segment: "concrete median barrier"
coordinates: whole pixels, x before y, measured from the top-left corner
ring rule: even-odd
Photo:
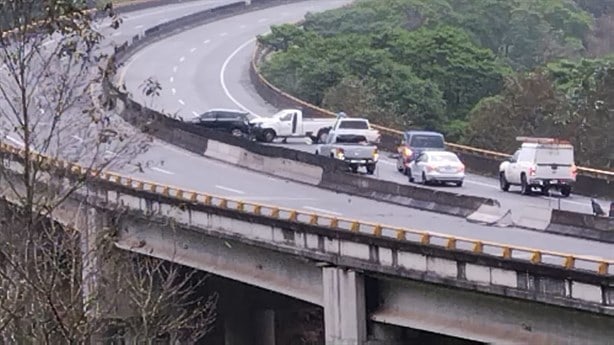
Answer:
[[[582,214],[560,210],[552,210],[550,222],[545,231],[547,232],[595,240],[602,242],[614,243],[614,218],[608,217],[600,217],[586,214]]]
[[[497,208],[501,205],[495,200],[424,188],[382,180],[378,180],[358,175],[340,172],[325,173],[319,186],[328,189],[378,200],[424,210],[464,217],[468,216],[474,213],[484,205],[488,205]]]

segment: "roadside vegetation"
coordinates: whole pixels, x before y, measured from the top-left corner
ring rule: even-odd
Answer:
[[[586,166],[611,168],[614,163],[614,120],[614,101],[611,96],[614,86],[614,67],[611,54],[614,48],[614,0],[359,0],[351,6],[306,16],[302,26],[284,25],[272,27],[271,34],[259,37],[259,41],[275,52],[260,66],[264,76],[275,85],[301,99],[333,111],[343,111],[354,116],[366,116],[375,123],[399,129],[424,128],[443,131],[450,141],[510,153],[517,145],[514,138],[518,135],[557,136],[573,139],[579,162]]]
[[[110,341],[125,333],[132,334],[133,344],[154,344],[160,337],[192,344],[211,330],[216,319],[217,293],[205,296],[195,293],[206,283],[205,273],[145,256],[119,251],[114,245],[117,229],[115,223],[89,227],[95,221],[84,221],[84,213],[90,214],[83,197],[103,170],[135,165],[139,155],[148,149],[150,138],[112,117],[98,107],[96,86],[104,75],[108,57],[101,44],[103,37],[91,17],[82,13],[86,1],[4,1],[0,2],[0,23],[13,29],[13,33],[0,35],[0,142],[21,148],[19,154],[11,157],[3,149],[0,176],[0,344],[91,344]],[[39,154],[55,159],[78,163],[84,170],[80,175],[66,174],[66,166],[58,166],[40,158]],[[117,28],[122,20],[109,7],[105,7],[110,27]],[[120,218],[122,209],[108,210]],[[51,219],[64,219],[68,224],[59,224]]]

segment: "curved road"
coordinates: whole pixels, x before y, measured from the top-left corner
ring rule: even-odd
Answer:
[[[214,161],[156,141],[148,151],[138,159],[152,164],[141,172],[125,166],[122,171],[141,178],[232,198],[278,205],[398,226],[408,227],[529,247],[537,243],[544,249],[608,258],[614,258],[614,245],[512,228],[489,227],[469,223],[459,218],[387,204],[371,200],[328,191],[272,177]],[[179,34],[145,48],[126,63],[122,73],[127,87],[138,100],[149,103],[139,92],[142,81],[155,75],[163,87],[162,95],[155,99],[152,106],[170,113],[178,112],[186,116],[214,107],[237,107],[235,101],[260,114],[276,111],[262,102],[252,90],[247,73],[247,67],[255,33],[267,31],[270,24],[300,20],[306,12],[336,7],[348,2],[334,0],[291,4],[241,15],[205,25]],[[389,167],[382,165],[381,170]]]
[[[128,88],[137,96],[139,82],[154,75],[164,88],[160,98],[154,101],[153,107],[168,113],[177,114],[185,118],[194,116],[212,107],[239,108],[261,115],[272,114],[278,110],[266,104],[257,94],[250,82],[248,72],[249,64],[255,45],[254,35],[267,32],[270,25],[300,20],[304,13],[311,10],[338,7],[350,1],[332,0],[315,4],[311,2],[284,6],[277,10],[265,10],[253,15],[240,16],[208,25],[198,29],[185,32],[146,49],[129,62],[125,77]],[[498,180],[468,173],[465,186],[460,189],[442,187],[452,191],[470,195],[494,198],[500,201],[503,207],[512,209],[514,217],[541,209],[543,213],[552,208],[559,208],[576,212],[591,213],[590,198],[574,195],[569,198],[538,196],[529,197],[520,195],[518,190],[513,189],[512,193],[504,193],[499,189]],[[396,171],[394,160],[384,156],[374,177],[399,183],[408,183],[407,178]],[[289,144],[278,144],[286,147],[309,152],[315,152],[315,145],[307,145],[300,141],[291,140]],[[610,208],[606,201],[601,201],[604,209]],[[133,66],[136,61],[149,63]],[[155,60],[150,59],[151,56],[156,56]]]

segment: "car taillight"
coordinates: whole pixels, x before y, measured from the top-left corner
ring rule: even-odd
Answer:
[[[459,172],[463,172],[465,171],[465,167],[462,163],[458,170]]]
[[[379,156],[379,153],[377,148],[376,147],[373,151],[372,156],[373,154],[373,160],[378,160]]]
[[[577,167],[574,163],[572,166],[571,173],[572,171],[572,177],[575,179],[577,176]]]
[[[413,152],[408,147],[404,147],[403,150],[403,154],[405,157],[409,157],[411,156]]]
[[[424,168],[426,168],[427,172],[431,172],[431,171],[435,170],[435,167],[428,165]]]
[[[337,148],[335,154],[335,156],[339,159],[344,159],[344,150],[341,148]]]
[[[534,176],[536,173],[536,168],[534,166],[530,166],[532,167],[529,167],[528,172],[529,176]]]

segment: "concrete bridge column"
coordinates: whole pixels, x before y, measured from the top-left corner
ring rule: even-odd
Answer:
[[[254,341],[255,339],[255,345],[276,345],[276,333],[275,314],[275,310],[260,310],[255,312],[254,318],[255,334]]]
[[[366,304],[364,277],[360,273],[335,267],[323,267],[323,294],[325,333],[326,345],[364,345],[367,339]]]
[[[403,328],[397,326],[379,323],[372,322],[370,325],[370,331],[368,345],[405,345],[408,343],[403,338],[404,332]]]

